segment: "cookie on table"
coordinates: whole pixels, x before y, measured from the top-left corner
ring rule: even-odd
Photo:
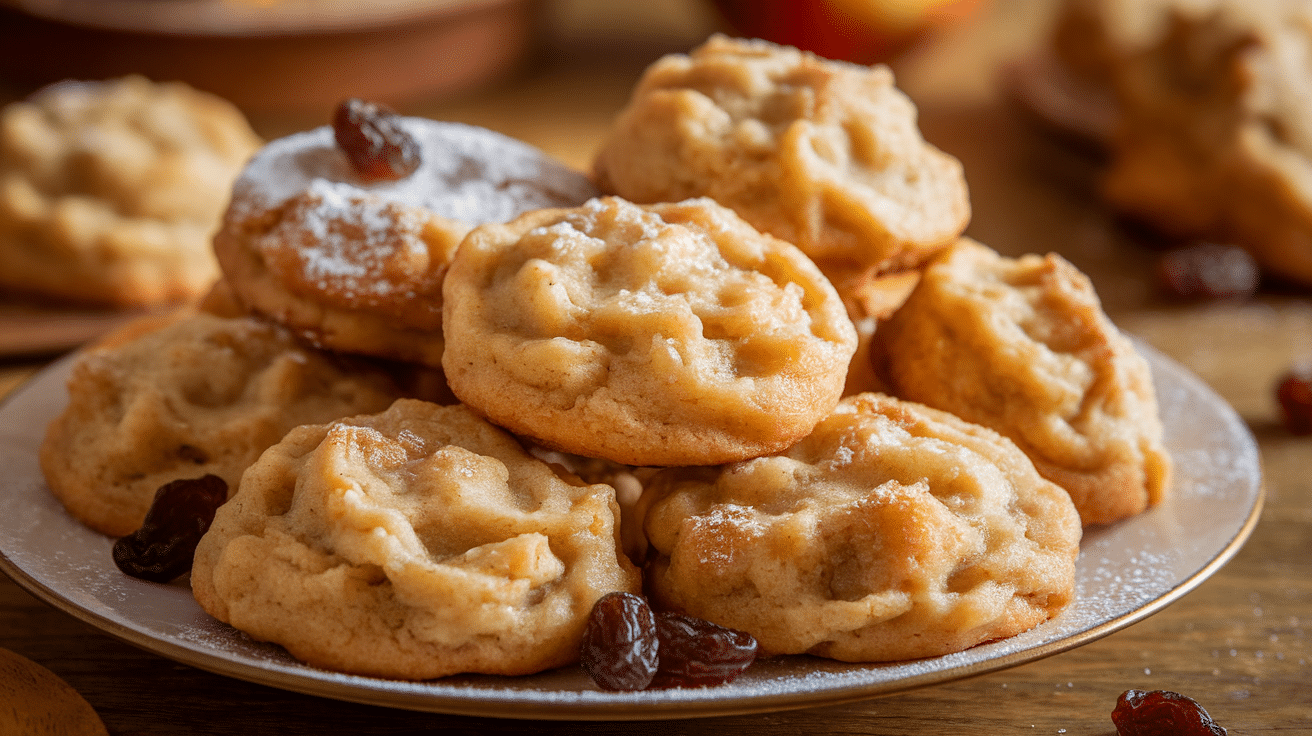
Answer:
[[[893,394],[947,411],[1010,437],[1031,459],[1042,475],[1068,491],[1085,524],[1106,524],[1133,515],[1162,500],[1169,490],[1172,460],[1164,447],[1156,397],[1148,363],[1107,317],[1087,276],[1056,254],[1007,258],[974,241],[963,239],[929,264],[907,302],[878,328],[879,353]]]
[[[618,508],[610,486],[567,482],[523,449],[516,439],[461,406],[444,407],[404,398],[380,414],[296,428],[246,472],[237,493],[222,507],[197,549],[191,577],[195,598],[208,613],[260,640],[275,642],[310,665],[356,674],[407,679],[426,679],[464,672],[512,675],[527,674],[576,662],[591,605],[606,592],[640,590],[640,575],[619,550]]]
[[[595,174],[602,189],[636,202],[674,201],[706,195],[733,209],[757,228],[793,243],[825,269],[831,266],[888,272],[913,266],[960,235],[971,214],[961,163],[925,142],[917,126],[915,105],[896,87],[890,69],[830,61],[790,47],[717,35],[689,53],[665,56],[646,70],[595,159]]]
[[[649,482],[641,504],[651,551],[645,580],[657,607],[683,612],[753,634],[765,653],[807,653],[847,661],[874,662],[938,656],[1025,631],[1053,617],[1072,600],[1081,524],[1068,496],[1040,475],[1015,445],[998,434],[940,411],[880,394],[868,393],[849,397],[806,438],[781,454],[713,468],[665,469]]]
[[[0,111],[0,288],[57,301],[120,307],[152,306],[194,299],[205,293],[219,273],[210,242],[228,200],[228,193],[242,166],[261,142],[237,108],[222,99],[179,83],[155,83],[135,75],[107,81],[66,81],[48,87]]]
[[[857,335],[834,289],[810,260],[790,244],[757,231],[728,209],[707,198],[643,206],[608,196],[575,208],[536,211],[504,225],[486,225],[472,231],[458,250],[444,284],[445,371],[454,395],[495,423],[553,449],[630,465],[686,465],[728,462],[782,449],[806,434],[838,402]]]
[[[1297,0],[1157,0],[1135,3],[1112,0],[1068,0],[1061,8],[1049,46],[1055,76],[1071,77],[1095,99],[1101,93],[1107,121],[1097,139],[1105,147],[1108,164],[1099,184],[1103,197],[1114,209],[1173,238],[1233,243],[1247,249],[1266,272],[1306,285],[1312,284],[1312,120],[1306,104],[1312,93],[1312,7]]]
[[[233,188],[233,199],[213,244],[225,275],[240,301],[324,348],[439,366],[443,349],[441,285],[454,250],[466,233],[477,224],[503,222],[532,209],[580,204],[598,192],[588,179],[527,144],[479,127],[392,115],[390,119],[416,143],[419,168],[397,180],[378,180],[360,175],[336,142],[333,128],[326,126],[272,141],[251,160]]]
[[[206,313],[188,313],[170,317],[153,317],[127,327],[86,352],[75,365],[68,382],[69,404],[48,426],[40,451],[40,463],[50,489],[76,519],[110,536],[124,536],[140,527],[157,489],[169,481],[218,474],[234,491],[244,469],[294,426],[385,409],[400,393],[389,376],[379,369],[343,361],[300,344],[284,328],[253,318],[224,318]]]

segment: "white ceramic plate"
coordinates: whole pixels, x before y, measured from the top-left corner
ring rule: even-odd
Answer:
[[[236,678],[313,695],[400,708],[457,714],[536,719],[654,719],[737,714],[822,705],[873,697],[1011,667],[1083,645],[1151,615],[1199,585],[1235,554],[1256,525],[1263,497],[1259,456],[1253,437],[1231,408],[1196,377],[1155,351],[1141,346],[1152,364],[1170,450],[1178,465],[1170,500],[1144,514],[1113,526],[1086,532],[1077,569],[1077,602],[1056,618],[1024,634],[943,657],[884,665],[853,665],[800,656],[760,661],[734,683],[714,688],[622,693],[598,691],[578,667],[518,678],[471,676],[424,682],[402,682],[328,672],[300,664],[279,647],[260,643],[202,613],[185,584],[157,585],[125,577],[111,562],[112,540],[87,529],[68,516],[46,488],[35,457],[46,424],[65,405],[70,358],[51,367],[13,394],[0,410],[0,568],[28,590],[55,607],[129,643],[177,661]]]

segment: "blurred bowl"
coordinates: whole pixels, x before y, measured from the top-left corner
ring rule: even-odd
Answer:
[[[0,8],[0,76],[16,85],[31,87],[67,78],[99,79],[137,72],[158,81],[179,80],[224,97],[249,111],[325,112],[346,96],[360,96],[395,105],[448,95],[483,84],[512,71],[527,58],[537,34],[538,0],[0,0],[8,9]]]

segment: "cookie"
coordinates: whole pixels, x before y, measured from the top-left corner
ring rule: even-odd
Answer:
[[[789,47],[716,35],[687,55],[667,55],[646,70],[595,159],[595,175],[603,189],[635,202],[662,202],[706,195],[733,209],[758,229],[793,243],[820,265],[889,271],[912,267],[960,234],[970,218],[969,200],[960,162],[926,143],[918,129],[914,104],[895,87],[892,72],[885,66],[867,67],[827,60]]]
[[[661,468],[628,466],[601,459],[584,457],[547,449],[531,443],[526,443],[526,449],[535,457],[547,463],[559,476],[567,478],[577,478],[578,482],[592,484],[601,483],[614,488],[620,511],[620,523],[621,546],[631,561],[639,564],[645,559],[647,542],[641,527],[641,516],[635,511],[645,484]]]
[[[441,285],[454,250],[474,225],[503,222],[534,208],[578,205],[597,193],[590,181],[527,144],[479,127],[400,116],[394,120],[418,143],[419,167],[410,175],[391,181],[364,180],[352,167],[328,126],[278,139],[263,148],[244,169],[233,189],[233,199],[213,243],[224,273],[239,300],[324,348],[439,366],[443,349]]]
[[[1059,255],[1007,258],[978,243],[964,239],[930,263],[909,299],[875,332],[891,391],[900,397],[930,405],[995,430],[1011,439],[1029,456],[1042,475],[1068,491],[1085,524],[1107,524],[1139,513],[1167,496],[1173,462],[1164,447],[1156,397],[1148,364],[1105,314],[1088,278]]]
[[[241,167],[261,143],[240,112],[228,102],[180,83],[157,84],[136,75],[103,82],[63,82],[40,90],[29,99],[7,105],[0,115],[0,287],[57,301],[121,307],[153,306],[195,299],[206,292],[219,273],[209,242],[228,200],[228,192]]]
[[[1312,284],[1312,123],[1305,111],[1312,92],[1312,9],[1303,3],[1223,3],[1217,13],[1204,19],[1178,21],[1170,35],[1144,57],[1133,73],[1120,76],[1117,96],[1124,100],[1122,121],[1113,140],[1113,162],[1104,179],[1104,194],[1112,205],[1172,235],[1230,242],[1247,248],[1265,271],[1306,285]],[[1199,79],[1211,83],[1211,89],[1199,93]]]
[[[887,393],[887,385],[875,369],[872,351],[874,335],[880,320],[888,317],[904,302],[914,288],[920,277],[918,269],[880,275],[870,268],[854,271],[846,269],[830,269],[827,275],[842,299],[857,331],[858,347],[849,365],[843,395],[848,396],[871,391]]]
[[[204,312],[165,318],[154,317],[114,334],[79,357],[68,380],[69,404],[48,426],[40,451],[40,463],[50,489],[76,519],[109,536],[122,536],[138,529],[159,486],[174,480],[216,474],[234,491],[244,469],[293,427],[386,408],[400,393],[389,376],[378,369],[343,361],[299,344],[286,330],[255,318],[221,318]]]
[[[615,495],[608,485],[571,484],[527,453],[514,438],[460,406],[444,407],[403,398],[382,414],[296,428],[252,465],[199,544],[192,572],[193,593],[205,611],[260,640],[275,642],[312,666],[377,677],[426,679],[464,672],[516,675],[575,663],[591,605],[608,591],[639,591],[639,573],[619,551]]]
[[[444,344],[441,331],[441,284],[452,254],[470,226],[435,215],[429,210],[358,193],[319,180],[266,216],[240,226],[227,226],[215,237],[215,247],[224,265],[225,277],[243,303],[298,332],[304,339],[338,350],[439,366]]]
[[[1015,445],[996,433],[934,409],[869,392],[848,398],[806,438],[781,454],[713,468],[666,469],[649,482],[643,499],[644,525],[652,550],[645,580],[656,605],[752,633],[766,653],[809,653],[846,661],[875,662],[939,656],[1028,630],[1056,614],[1072,600],[1081,526],[1069,498],[1059,487],[1043,479]]]
[[[792,245],[758,232],[728,209],[708,199],[642,206],[614,197],[594,199],[581,207],[537,211],[503,225],[486,225],[473,230],[457,252],[444,284],[445,373],[456,396],[495,423],[556,450],[631,465],[689,465],[728,462],[780,450],[803,436],[837,403],[856,344],[855,332],[835,291],[813,263]]]
[[[1098,184],[1103,197],[1115,210],[1174,239],[1198,239],[1237,244],[1248,250],[1266,272],[1306,285],[1312,283],[1312,128],[1306,108],[1312,85],[1312,8],[1294,0],[1156,0],[1137,4],[1110,0],[1071,0],[1063,5],[1050,43],[1058,74],[1075,80],[1084,88],[1104,93],[1110,122],[1100,137],[1109,162]]]

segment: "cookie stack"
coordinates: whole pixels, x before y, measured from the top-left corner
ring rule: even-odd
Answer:
[[[107,446],[154,433],[151,484],[221,455],[201,426],[235,426],[258,405],[307,403],[339,415],[299,419],[250,441],[268,448],[228,476],[232,493],[197,550],[190,583],[205,611],[312,664],[353,673],[423,679],[463,672],[522,674],[573,663],[592,604],[608,591],[645,592],[654,605],[750,632],[768,654],[810,653],[853,662],[937,656],[1031,629],[1071,601],[1081,527],[1135,514],[1164,496],[1169,468],[1145,362],[1102,313],[1088,280],[1057,256],[1006,259],[960,236],[970,212],[960,164],[924,141],[889,71],[823,60],[792,48],[716,36],[689,54],[666,57],[649,68],[598,154],[594,177],[570,171],[527,145],[481,129],[396,116],[371,121],[417,146],[418,166],[393,178],[366,177],[330,127],[271,142],[245,168],[215,243],[225,284],[199,313],[88,352],[70,387],[74,405],[52,425],[43,459],[53,479],[68,436],[98,422]],[[142,361],[174,364],[175,332],[194,343],[187,361],[235,361],[221,377],[180,376],[164,397],[124,387]],[[146,471],[112,468],[99,451],[81,460],[120,489]],[[318,365],[328,368],[265,381],[274,364]],[[82,410],[98,391],[120,397],[114,405]]]

